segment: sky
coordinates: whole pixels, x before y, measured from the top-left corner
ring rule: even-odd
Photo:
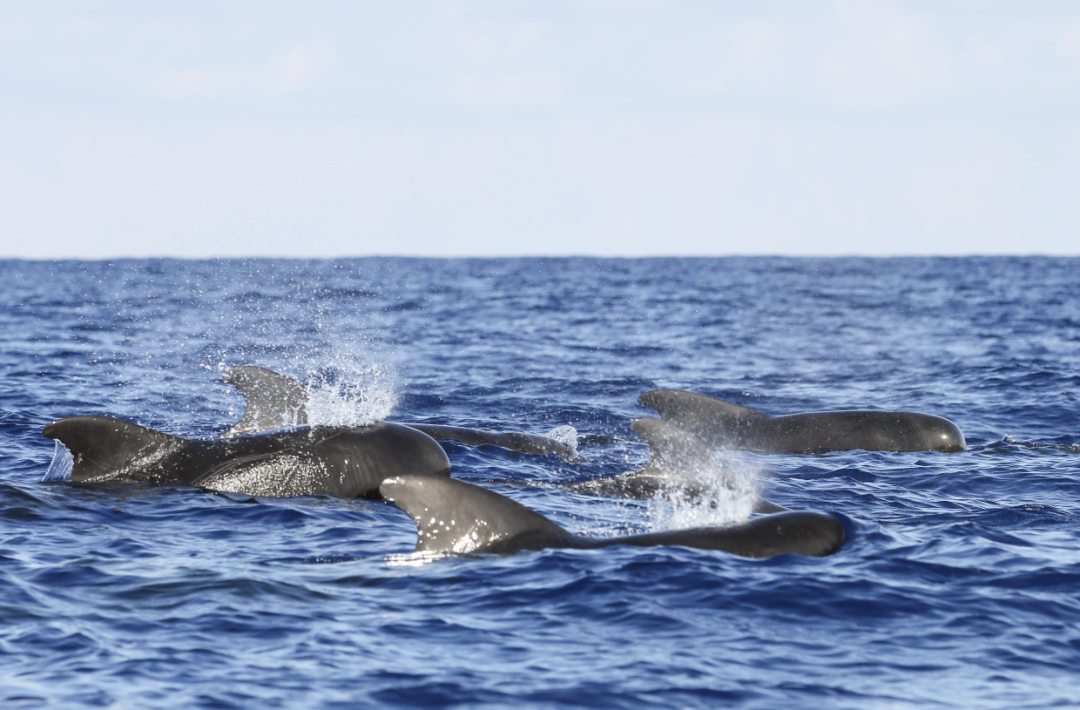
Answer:
[[[1080,2],[941,0],[926,2],[545,0],[533,2],[244,2],[40,2],[0,2],[0,257],[54,258],[421,255],[430,256],[594,255],[615,256],[774,254],[803,255],[1080,254]]]

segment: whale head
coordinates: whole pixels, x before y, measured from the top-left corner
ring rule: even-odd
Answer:
[[[934,445],[932,449],[946,453],[953,453],[966,450],[966,441],[962,432],[958,426],[947,419],[941,418],[941,426],[932,436]]]

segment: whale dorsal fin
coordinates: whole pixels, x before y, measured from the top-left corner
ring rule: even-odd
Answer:
[[[756,419],[768,416],[753,409],[730,402],[687,391],[666,389],[645,392],[638,399],[639,403],[654,408],[664,419],[680,422],[696,422],[704,419],[713,420],[729,419],[738,420]]]
[[[653,475],[665,475],[675,472],[690,472],[697,466],[713,461],[712,453],[701,439],[672,421],[652,418],[642,418],[632,421],[631,428],[646,440],[651,450],[651,457],[648,463],[639,473]]]
[[[262,367],[246,365],[229,368],[223,374],[224,381],[234,386],[246,400],[246,409],[240,422],[231,427],[222,437],[229,437],[307,423],[306,405],[308,400],[308,392],[303,384],[292,378]]]
[[[187,442],[183,439],[149,429],[133,423],[102,416],[77,416],[58,420],[46,426],[43,432],[46,437],[60,441],[72,454],[74,459],[71,480],[79,482],[116,481],[143,481],[146,477],[133,474],[137,471],[143,471]]]
[[[501,495],[483,488],[445,477],[405,475],[384,480],[380,487],[382,496],[404,510],[416,523],[418,530],[417,552],[466,554],[470,553],[512,551],[523,549],[541,549],[572,540],[573,536],[560,526],[541,515]]]

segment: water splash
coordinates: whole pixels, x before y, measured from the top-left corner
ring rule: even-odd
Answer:
[[[569,459],[574,460],[579,458],[578,444],[579,438],[578,430],[571,425],[560,425],[547,432],[546,436],[564,445],[570,449],[570,454]]]
[[[764,472],[762,464],[736,452],[718,452],[708,457],[669,471],[666,481],[656,495],[647,502],[648,527],[655,531],[704,526],[724,526],[746,521],[752,513],[759,499],[760,481]]]
[[[391,414],[399,399],[396,383],[396,373],[393,367],[384,363],[350,363],[330,370],[322,369],[311,372],[308,383],[309,397],[306,405],[308,422],[313,425],[362,426],[383,420]]]
[[[442,552],[417,552],[407,553],[395,553],[387,555],[383,558],[388,567],[403,567],[408,568],[423,567],[430,564],[447,558],[456,556],[451,554]]]
[[[73,469],[74,460],[70,451],[60,441],[54,441],[54,454],[49,466],[44,476],[41,480],[45,482],[64,480],[70,479]]]

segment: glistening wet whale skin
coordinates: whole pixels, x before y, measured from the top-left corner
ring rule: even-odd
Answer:
[[[99,416],[79,416],[58,420],[45,427],[44,436],[62,442],[74,456],[71,481],[93,483],[135,483],[191,485],[217,491],[267,496],[333,495],[343,497],[378,497],[382,480],[407,472],[448,478],[451,464],[441,446],[426,434],[404,426],[386,423],[362,427],[303,427],[223,440],[190,440],[165,434],[125,421]]]
[[[303,384],[292,378],[262,367],[248,365],[229,368],[223,375],[224,381],[234,386],[245,398],[247,407],[241,420],[223,435],[227,437],[308,423],[306,407],[308,392]],[[555,454],[567,460],[575,458],[577,452],[565,444],[549,437],[518,432],[498,432],[450,426],[405,422],[404,425],[423,432],[437,440],[454,440],[466,445],[475,446],[487,444],[500,446],[518,452],[534,454]]]
[[[640,395],[639,402],[656,410],[664,420],[672,422],[697,435],[712,447],[759,451],[801,453],[826,450],[938,451],[948,453],[966,450],[965,436],[954,423],[942,417],[914,412],[861,410],[816,412],[775,416],[770,416],[747,407],[695,393],[677,390],[654,390]]]
[[[824,556],[835,553],[843,545],[846,535],[844,524],[835,516],[815,512],[791,511],[752,519],[744,523],[727,527],[710,527],[609,538],[589,538],[575,535],[541,515],[497,493],[453,479],[406,475],[387,479],[380,487],[383,497],[404,510],[416,523],[418,530],[417,552],[449,554],[489,553],[509,554],[524,550],[538,550],[550,548],[574,548],[589,549],[623,545],[644,547],[661,546],[680,546],[723,551],[749,558],[765,558],[783,554]]]

